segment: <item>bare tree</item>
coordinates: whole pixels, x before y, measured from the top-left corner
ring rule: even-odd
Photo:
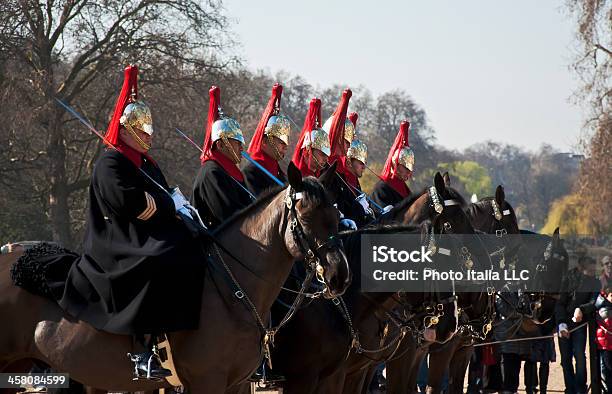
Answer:
[[[155,73],[148,73],[142,84],[169,83],[168,79],[181,80],[181,71],[204,72],[218,70],[225,65],[220,61],[231,41],[220,2],[212,0],[203,2],[192,0],[109,0],[105,1],[79,0],[8,0],[0,3],[0,49],[9,60],[3,64],[3,71],[10,70],[14,72],[4,87],[23,85],[30,96],[28,104],[16,113],[26,114],[33,120],[16,126],[6,136],[8,145],[15,142],[22,127],[30,127],[38,138],[29,139],[21,154],[8,158],[8,164],[3,170],[18,174],[21,168],[37,165],[46,169],[45,207],[50,222],[52,238],[68,246],[73,246],[70,209],[71,198],[87,186],[92,160],[92,153],[100,146],[73,124],[66,124],[67,115],[54,102],[55,97],[80,105],[81,110],[93,119],[95,124],[106,125],[107,113],[100,111],[111,106],[118,87],[116,78],[107,78],[129,62],[139,63],[144,68],[151,64],[165,80],[155,80]],[[161,72],[169,69],[176,71],[176,75]],[[82,100],[86,95],[90,102]]]
[[[576,17],[578,24],[577,34],[578,50],[573,68],[582,81],[581,89],[575,94],[578,101],[588,108],[590,115],[586,123],[587,134],[584,142],[587,158],[583,163],[579,180],[578,189],[590,215],[590,223],[594,232],[608,234],[612,229],[612,214],[609,209],[609,202],[612,197],[612,184],[608,178],[612,168],[612,2],[603,0],[568,0],[569,11]]]

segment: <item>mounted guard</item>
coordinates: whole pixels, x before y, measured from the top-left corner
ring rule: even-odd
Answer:
[[[361,193],[361,186],[358,179],[361,178],[365,169],[365,165],[367,164],[367,145],[357,138],[353,137],[345,157],[343,157],[345,170],[344,177],[349,187]],[[349,122],[350,121],[356,130],[358,117],[358,113],[353,112],[348,115]],[[346,139],[346,133],[345,135],[345,141]]]
[[[192,201],[193,205],[198,211],[204,223],[209,229],[213,229],[238,211],[247,206],[253,201],[253,197],[246,187],[244,177],[238,166],[240,162],[245,141],[239,123],[234,119],[226,116],[222,113],[220,105],[220,89],[214,85],[209,91],[210,100],[205,139],[203,147],[203,152],[200,158],[202,165],[193,184]]]
[[[390,150],[381,175],[381,180],[376,184],[371,198],[382,207],[393,206],[409,196],[411,192],[406,183],[412,175],[415,158],[414,153],[409,145],[409,133],[410,125],[409,121],[405,120],[400,123],[399,131],[393,144]]]
[[[70,259],[74,254],[57,255],[52,263],[47,264],[46,272],[48,285],[59,305],[68,313],[100,330],[116,334],[133,335],[144,345],[145,335],[150,336],[145,352],[129,355],[134,364],[135,379],[143,378],[157,380],[170,376],[170,371],[161,367],[156,350],[157,337],[165,332],[198,329],[206,257],[199,241],[178,217],[177,213],[187,202],[178,191],[170,188],[160,168],[147,152],[151,148],[154,132],[150,108],[137,98],[137,67],[130,65],[125,70],[123,86],[116,103],[113,116],[103,140],[107,147],[95,164],[90,185],[86,232],[82,256]]]
[[[309,107],[301,133],[295,148],[292,160],[301,173],[303,177],[310,176],[319,176],[321,169],[327,164],[327,160],[331,152],[327,134],[324,130],[320,128],[321,122],[321,100],[317,98],[313,98],[310,103]]]
[[[280,114],[280,107],[282,92],[282,85],[276,83],[272,89],[272,94],[259,122],[256,130],[247,151],[251,158],[258,163],[281,182],[286,184],[287,178],[285,172],[281,169],[279,164],[285,157],[287,150],[291,128],[289,119]],[[242,169],[247,187],[254,195],[258,196],[265,190],[278,185],[272,178],[265,174],[254,163],[249,162]]]
[[[348,105],[353,92],[349,89],[345,89],[334,113],[326,123],[331,149],[331,154],[328,160],[329,163],[337,162],[337,177],[330,190],[343,217],[341,223],[345,228],[355,229],[372,221],[374,217],[364,193],[358,188],[350,183],[358,184],[357,177],[353,172],[352,160],[346,157],[355,136],[355,125],[347,116]],[[357,114],[353,112],[353,120],[357,120]]]

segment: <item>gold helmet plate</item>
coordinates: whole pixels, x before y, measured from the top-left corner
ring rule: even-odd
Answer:
[[[289,138],[291,129],[290,120],[286,116],[280,115],[274,115],[269,118],[263,134],[277,138],[287,145],[289,144]]]
[[[367,145],[361,141],[356,139],[351,142],[350,147],[347,152],[347,157],[351,159],[355,159],[360,161],[364,164],[367,164],[368,151],[367,150]]]

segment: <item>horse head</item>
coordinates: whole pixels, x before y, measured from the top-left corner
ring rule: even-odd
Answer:
[[[286,192],[286,205],[291,214],[289,224],[285,230],[284,238],[288,249],[296,260],[303,260],[307,265],[307,269],[315,270],[318,280],[325,284],[324,297],[331,298],[342,295],[351,282],[351,275],[341,240],[337,237],[338,233],[339,214],[326,192],[326,187],[333,178],[335,171],[336,165],[334,164],[324,171],[318,179],[312,177],[302,178],[300,171],[291,162],[288,167],[288,173],[289,186]]]
[[[480,236],[476,236],[476,230],[468,213],[467,205],[464,198],[450,186],[451,182],[449,174],[440,175],[436,173],[433,186],[429,187],[421,198],[421,208],[414,211],[420,212],[420,216],[426,216],[431,223],[427,230],[429,238],[427,242],[430,249],[435,251],[438,265],[442,262],[445,266],[460,272],[467,278],[468,270],[479,271],[485,271],[491,268],[491,260],[488,252]],[[457,291],[458,307],[457,315],[460,319],[461,327],[468,327],[476,337],[484,337],[491,328],[494,309],[494,293],[488,280],[465,279],[453,284],[453,292]],[[506,207],[503,194],[503,189],[498,188],[496,205]]]
[[[522,244],[520,236],[514,236],[520,233],[518,225],[518,221],[512,205],[505,200],[505,193],[502,186],[498,184],[494,197],[487,197],[482,199],[475,203],[470,204],[467,212],[471,222],[475,229],[490,235],[495,235],[495,237],[487,237],[487,247],[489,248],[492,259],[496,264],[495,268],[502,269],[509,265],[516,264],[516,260]]]
[[[450,187],[450,179],[447,173],[444,178],[439,172],[434,175],[433,185],[425,189],[423,193],[411,203],[404,216],[404,220],[410,223],[420,223],[422,227],[422,238],[423,242],[433,254],[434,267],[439,267],[441,263],[456,270],[464,270],[473,267],[476,256],[475,248],[467,244],[468,239],[464,234],[474,234],[474,230],[464,210],[466,203],[462,196],[455,190]],[[432,321],[436,323],[436,342],[446,342],[452,337],[457,328],[458,322],[457,289],[453,280],[452,289],[441,290],[435,287],[429,290],[427,296],[434,310],[434,316],[423,321],[424,326],[431,326]],[[480,264],[477,258],[476,264]]]
[[[529,313],[536,324],[543,324],[553,317],[555,305],[561,291],[561,280],[567,272],[569,259],[568,253],[564,245],[564,240],[560,238],[558,226],[549,239],[545,249],[542,254],[537,254],[533,260],[532,272],[536,272],[532,277],[527,290],[523,295]]]

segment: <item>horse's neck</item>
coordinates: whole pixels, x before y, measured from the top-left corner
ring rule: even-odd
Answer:
[[[427,203],[428,196],[427,193],[424,193],[411,204],[405,208],[406,210],[402,217],[402,224],[418,225],[427,220],[431,218],[424,214],[423,205]]]
[[[246,293],[254,303],[260,313],[267,314],[289,273],[294,260],[286,247],[284,239],[284,223],[288,220],[283,201],[284,192],[280,192],[268,204],[262,205],[238,220],[220,233],[218,237],[222,244],[232,252],[244,266],[228,257],[225,261]]]

